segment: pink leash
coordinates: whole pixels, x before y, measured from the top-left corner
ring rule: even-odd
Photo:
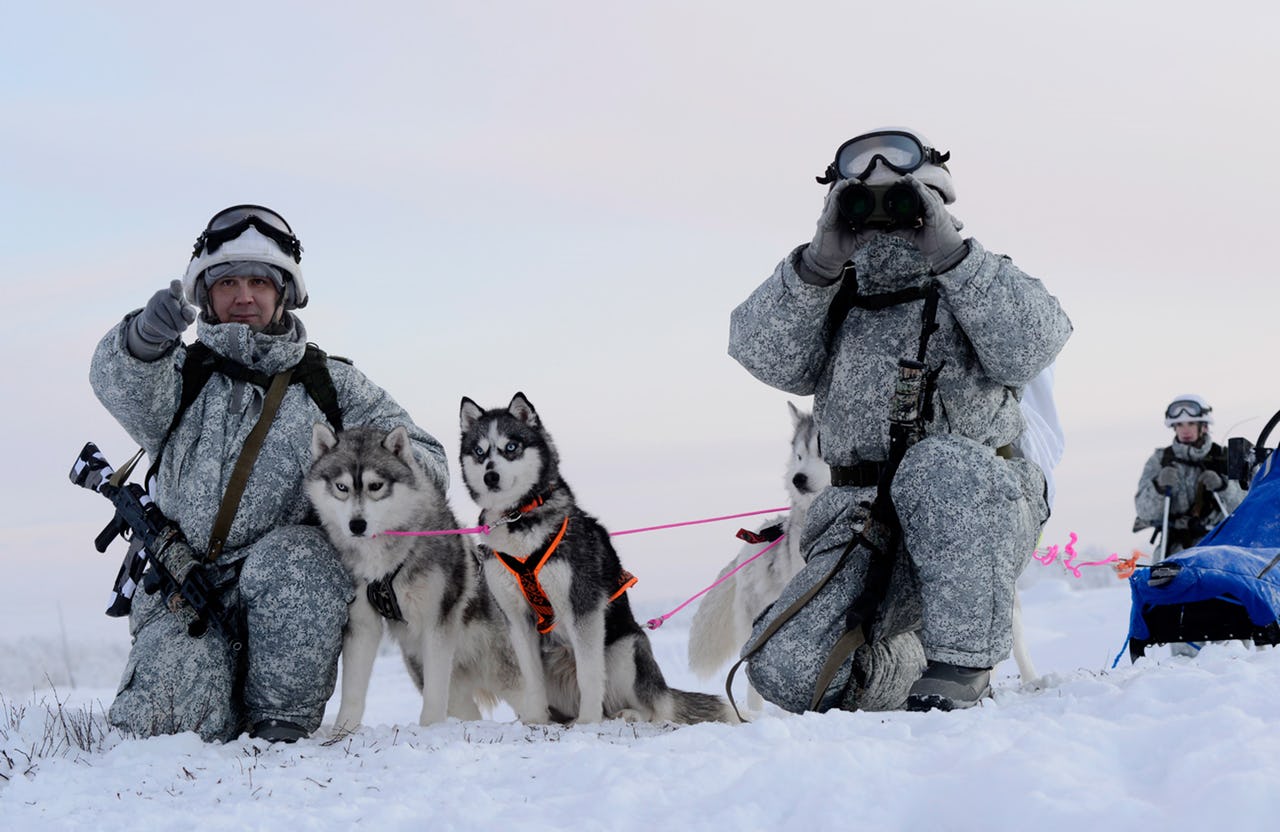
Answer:
[[[651,630],[658,629],[665,621],[679,612],[685,607],[727,579],[753,561],[767,553],[785,539],[785,533],[773,541],[764,549],[706,587],[669,612],[646,622],[646,628]]]
[[[769,552],[784,539],[786,535],[781,535],[762,550],[669,612],[646,622],[646,628],[651,630],[656,629],[691,603],[727,579],[753,561]],[[763,514],[773,514],[789,511],[789,507],[777,508],[659,525],[612,532],[610,536],[617,536],[703,524]],[[457,534],[489,534],[492,529],[488,524],[474,527],[444,530],[402,531],[391,530],[380,533],[392,536],[433,536]]]
[[[702,524],[763,514],[786,512],[790,508],[784,507],[681,522],[660,525],[612,532],[609,536],[619,536],[644,532]],[[459,534],[481,534],[486,535],[492,532],[492,527],[487,525],[482,525],[473,527],[443,530],[404,531],[388,530],[379,534],[394,536],[433,536]]]

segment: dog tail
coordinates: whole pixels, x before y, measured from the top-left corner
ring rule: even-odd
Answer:
[[[668,689],[667,694],[670,698],[670,721],[683,724],[692,724],[704,722],[718,722],[736,724],[740,720],[724,697],[706,693]]]
[[[688,645],[689,668],[702,678],[708,678],[736,656],[741,645],[738,641],[735,623],[735,613],[736,575],[723,580],[704,595],[691,621]],[[736,562],[725,567],[721,572],[720,577],[733,568]]]

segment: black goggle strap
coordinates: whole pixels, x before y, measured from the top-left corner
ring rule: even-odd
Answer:
[[[218,230],[234,225],[248,216],[255,215],[272,224],[279,230],[292,234],[292,228],[284,218],[274,211],[259,205],[249,204],[243,204],[230,207],[221,211],[210,220],[206,228],[212,230]]]
[[[295,262],[300,262],[302,250],[301,244],[297,237],[278,228],[271,222],[256,215],[249,215],[231,225],[216,229],[207,229],[196,239],[191,260],[199,257],[201,253],[206,251],[210,254],[216,253],[223,243],[238,237],[250,227],[254,228],[277,244],[285,254],[293,258]]]

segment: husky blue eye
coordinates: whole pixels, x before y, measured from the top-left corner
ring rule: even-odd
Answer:
[[[348,491],[348,487],[344,484],[339,482],[334,482],[333,487],[338,491],[342,493],[346,493]]]
[[[505,453],[513,453],[520,448],[519,443],[515,441],[512,441],[507,443],[505,447]]]
[[[478,459],[483,459],[487,454],[487,450],[480,445],[477,444],[472,451],[473,455]]]

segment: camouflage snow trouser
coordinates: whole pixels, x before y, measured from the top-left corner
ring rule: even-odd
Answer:
[[[225,638],[213,626],[199,639],[188,635],[189,610],[170,613],[160,594],[135,593],[130,622],[133,643],[117,694],[107,714],[113,726],[140,736],[196,731],[205,741],[230,741],[261,720],[273,718],[296,723],[310,733],[320,726],[327,701],[334,691],[343,631],[354,592],[351,580],[321,528],[289,525],[274,530],[251,545],[223,554],[218,575],[230,574],[235,560],[242,561],[238,582],[221,595],[228,609],[239,603],[245,615],[247,637],[240,666]]]
[[[907,450],[890,489],[901,524],[907,555],[900,557],[877,618],[874,644],[863,647],[839,669],[818,708],[888,710],[902,707],[911,684],[921,675],[927,659],[971,667],[992,667],[1008,656],[1012,645],[1012,613],[1016,579],[1032,556],[1039,531],[1048,515],[1043,472],[1027,459],[1001,459],[992,449],[962,437],[947,435],[926,438]],[[826,585],[749,659],[748,678],[764,698],[791,712],[808,711],[818,675],[833,645],[844,632],[846,610],[862,588],[868,552],[859,546]],[[757,620],[743,655],[772,621],[832,569],[852,537],[851,524],[858,502],[874,500],[876,488],[829,487],[820,494],[810,509],[801,544],[807,562],[770,609]],[[855,661],[867,682],[860,699],[849,679]]]

